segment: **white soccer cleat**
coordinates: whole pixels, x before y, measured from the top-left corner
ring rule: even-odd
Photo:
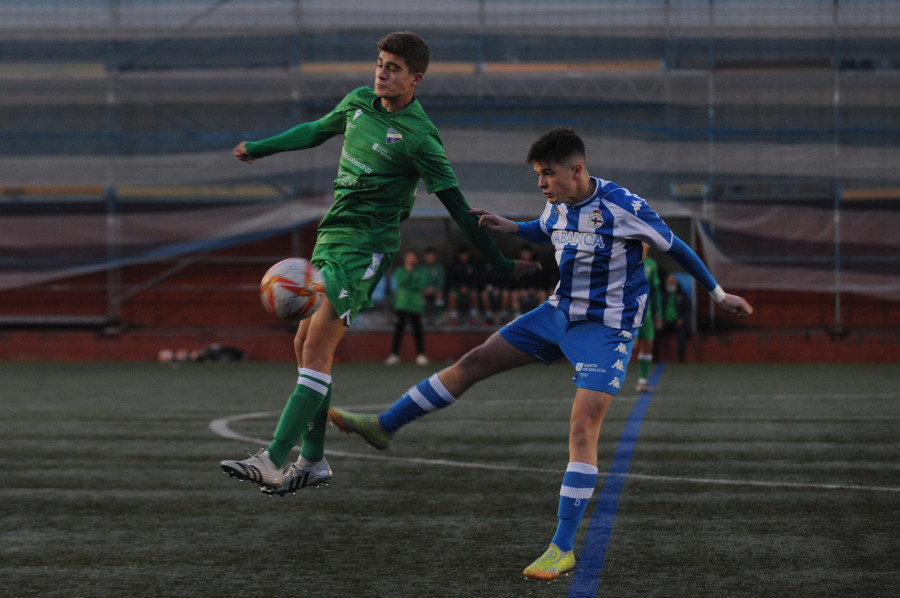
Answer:
[[[242,481],[247,480],[258,484],[262,487],[276,489],[281,487],[283,478],[282,470],[271,461],[267,450],[262,450],[244,460],[225,460],[220,462],[220,466],[225,473]]]
[[[416,358],[415,362],[416,364],[421,366],[428,365],[429,362],[427,356],[424,354],[419,354]]]
[[[305,467],[296,462],[290,463],[284,471],[282,482],[279,488],[260,487],[260,490],[270,496],[276,494],[283,496],[288,493],[292,494],[301,489],[309,486],[318,487],[322,485],[328,485],[333,477],[333,472],[324,458],[319,461]]]
[[[655,392],[656,388],[649,384],[648,380],[640,379],[636,387],[636,391],[640,393],[649,392]]]

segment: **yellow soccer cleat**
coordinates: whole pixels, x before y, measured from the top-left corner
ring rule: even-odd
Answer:
[[[576,563],[573,551],[563,552],[556,545],[551,543],[547,551],[524,570],[524,576],[528,579],[540,581],[552,581],[574,569]]]
[[[330,408],[327,413],[328,417],[334,426],[346,433],[354,433],[359,435],[372,447],[380,451],[386,450],[389,446],[393,435],[383,431],[376,414],[357,414],[337,408]]]

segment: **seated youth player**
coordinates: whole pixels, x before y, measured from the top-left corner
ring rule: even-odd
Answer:
[[[447,406],[477,382],[498,373],[538,361],[549,364],[565,356],[575,367],[575,393],[569,433],[569,463],[563,476],[559,502],[557,531],[547,551],[523,571],[527,579],[552,580],[575,567],[573,548],[575,534],[598,478],[597,444],[602,423],[609,406],[624,381],[636,329],[640,328],[649,291],[642,261],[642,241],[669,254],[699,281],[724,309],[747,316],[753,309],[742,297],[726,294],[694,252],[678,239],[643,199],[611,182],[587,175],[584,143],[572,129],[556,127],[531,145],[527,160],[538,176],[538,185],[548,201],[540,218],[529,222],[515,222],[476,208],[481,226],[494,231],[513,233],[533,243],[553,243],[561,277],[553,294],[546,302],[499,330],[452,365],[413,386],[387,410],[377,415],[362,415],[335,408],[328,411],[329,418],[340,430],[359,434],[376,449],[385,450],[398,429],[424,415]]]

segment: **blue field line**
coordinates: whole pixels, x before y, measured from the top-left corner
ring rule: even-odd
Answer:
[[[645,413],[648,409],[653,396],[652,391],[641,394],[625,425],[614,455],[614,458],[597,499],[595,508],[582,549],[578,557],[578,564],[568,594],[569,598],[592,598],[596,596],[605,562],[605,556],[615,520],[619,499],[627,479],[627,475]],[[651,387],[656,387],[665,365],[659,364],[648,381]]]

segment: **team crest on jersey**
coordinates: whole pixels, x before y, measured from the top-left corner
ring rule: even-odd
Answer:
[[[592,214],[589,217],[589,222],[594,228],[598,228],[602,227],[604,221],[601,210],[594,210]]]
[[[386,143],[391,144],[402,140],[403,138],[399,132],[393,128],[388,128],[386,136]]]

